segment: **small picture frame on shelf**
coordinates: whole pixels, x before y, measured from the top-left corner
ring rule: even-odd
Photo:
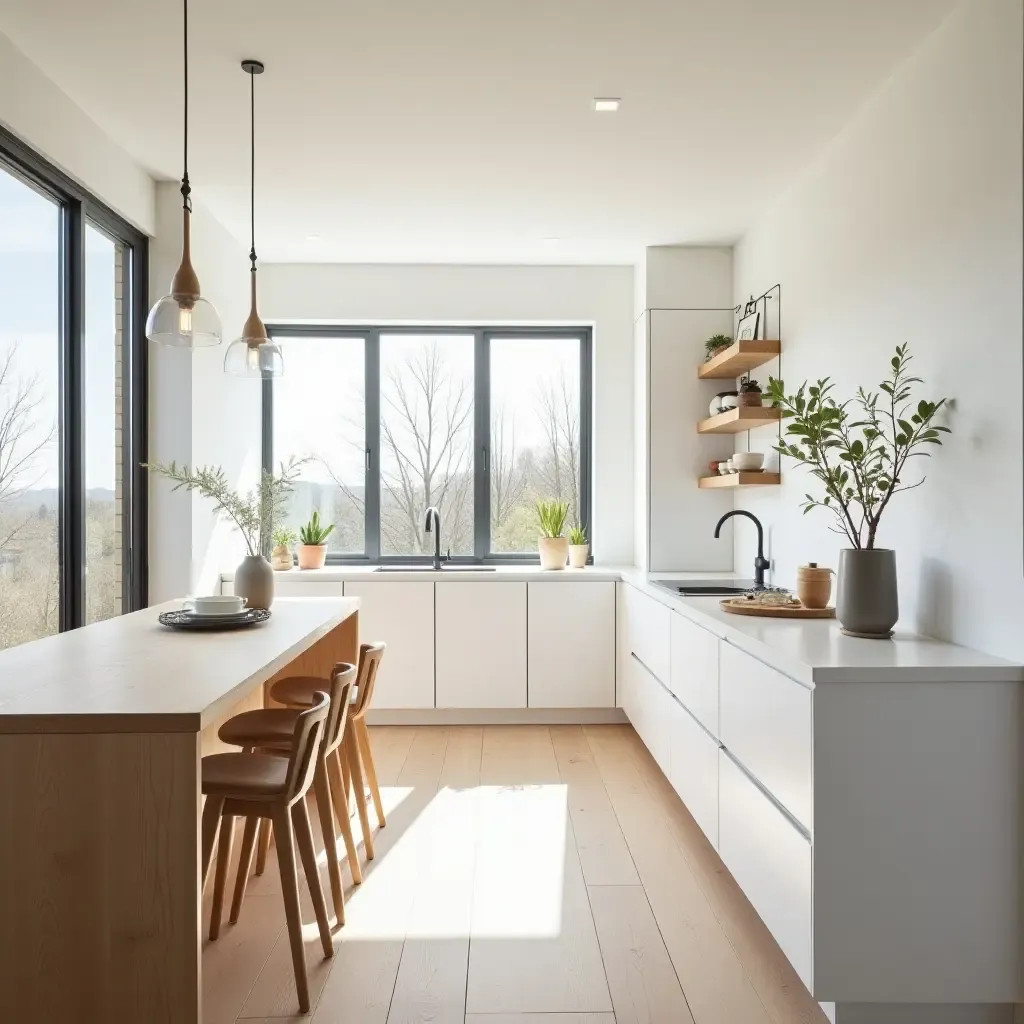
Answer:
[[[753,312],[741,318],[737,324],[736,335],[736,341],[748,341],[756,339],[759,322],[759,312]]]

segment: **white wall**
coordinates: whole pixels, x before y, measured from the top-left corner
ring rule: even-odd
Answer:
[[[633,271],[631,267],[511,266],[285,264],[268,266],[261,272],[264,318],[269,322],[302,321],[325,322],[509,324],[557,324],[594,325],[594,490],[593,531],[596,557],[603,562],[633,562],[633,420],[632,369]]]
[[[150,176],[93,121],[4,35],[0,33],[0,123],[144,232],[152,234],[155,226],[154,183]]]
[[[1024,658],[1024,551],[1022,547],[1022,239],[1021,235],[1022,7],[1019,0],[972,0],[960,6],[863,109],[804,178],[745,236],[736,251],[736,300],[782,282],[782,366],[789,391],[803,379],[832,375],[844,395],[883,379],[896,344],[909,342],[926,396],[955,398],[950,440],[916,468],[929,474],[924,487],[895,499],[882,522],[879,544],[898,550],[902,628],[910,628],[1016,659]],[[783,486],[776,492],[745,491],[736,502],[761,516],[770,530],[776,582],[793,584],[796,565],[812,560],[835,566],[842,540],[828,532],[825,514],[802,515],[798,506],[811,481],[787,462]],[[743,569],[754,557],[750,531],[736,530],[736,566]]]
[[[225,376],[222,369],[226,346],[239,334],[248,309],[248,257],[244,247],[195,199],[192,217],[192,256],[204,297],[214,303],[221,317],[225,340],[221,346],[189,352],[150,345],[150,457],[152,461],[223,466],[232,485],[250,487],[258,480],[261,448],[261,382]],[[241,537],[226,523],[215,519],[209,500],[173,491],[165,479],[150,477],[150,601],[155,602],[193,593],[214,592],[219,571],[234,568],[245,553]],[[150,290],[154,299],[166,293],[181,253],[181,201],[177,183],[161,183],[156,190],[157,233],[150,246]]]

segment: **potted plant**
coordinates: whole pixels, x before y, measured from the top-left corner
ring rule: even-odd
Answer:
[[[709,361],[725,349],[733,344],[733,339],[722,334],[715,334],[708,339],[705,343],[705,362]]]
[[[568,537],[569,545],[569,563],[571,568],[585,568],[589,552],[589,547],[585,529],[581,526],[577,525],[570,528]]]
[[[290,570],[293,565],[293,558],[291,547],[297,539],[295,531],[287,527],[280,527],[275,530],[273,535],[274,547],[271,553],[271,566],[276,571],[283,571]]]
[[[918,487],[925,478],[909,483],[904,476],[910,459],[930,454],[926,446],[939,445],[949,429],[934,422],[947,400],[912,402],[912,390],[924,381],[909,374],[909,347],[897,346],[888,379],[880,384],[878,392],[858,388],[855,398],[839,403],[831,396],[835,385],[826,377],[809,386],[806,381],[794,395],[786,396],[782,380],[770,379],[768,395],[789,422],[785,438],[778,440],[774,450],[805,465],[825,487],[823,499],[807,494],[803,507],[805,514],[814,508],[823,508],[835,518],[833,530],[848,537],[851,547],[840,552],[836,613],[845,632],[878,639],[890,636],[898,617],[898,595],[894,550],[875,547],[880,520],[894,495]]]
[[[301,460],[292,459],[286,464],[282,463],[278,476],[264,470],[261,474],[259,487],[244,493],[232,489],[222,468],[211,466],[190,469],[187,465],[180,467],[173,461],[169,464],[141,464],[146,468],[174,482],[174,490],[185,489],[212,500],[217,512],[233,523],[243,536],[248,553],[234,573],[234,594],[243,597],[250,608],[269,609],[273,601],[274,582],[272,568],[263,553],[270,549],[271,538],[277,525],[283,521],[292,487],[301,466]]]
[[[740,382],[740,389],[738,395],[738,405],[741,407],[760,407],[763,403],[763,397],[762,390],[759,384],[756,380],[751,380],[748,376],[744,376]]]
[[[303,569],[320,569],[325,565],[327,550],[326,540],[334,529],[334,524],[322,524],[320,518],[318,510],[314,510],[308,523],[301,528],[299,534],[300,545],[298,549],[298,568]]]
[[[564,569],[568,555],[569,543],[562,533],[568,512],[568,503],[553,500],[549,501],[537,500],[537,514],[541,532],[539,543],[540,562],[542,569]]]

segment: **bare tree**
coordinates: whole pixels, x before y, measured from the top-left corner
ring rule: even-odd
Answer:
[[[38,375],[23,377],[17,374],[16,363],[18,343],[14,341],[0,358],[0,512],[7,505],[24,495],[38,480],[35,470],[39,456],[54,440],[56,425],[51,423],[48,430],[41,430],[39,423],[43,398],[40,392]],[[6,523],[0,536],[0,552],[9,543],[32,516],[12,524]]]
[[[500,529],[523,501],[527,483],[526,474],[519,460],[516,442],[515,416],[508,417],[503,405],[492,417],[490,456],[491,500],[491,514],[492,532]]]
[[[539,482],[546,490],[549,497],[568,502],[570,506],[570,518],[574,520],[579,516],[580,449],[579,399],[574,385],[563,372],[557,382],[548,382],[538,388],[537,405],[546,439],[546,451],[539,465]]]

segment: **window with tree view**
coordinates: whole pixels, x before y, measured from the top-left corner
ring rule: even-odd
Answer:
[[[316,509],[336,526],[328,547],[329,560],[407,561],[425,559],[433,552],[434,537],[424,532],[425,510],[432,505],[440,511],[442,550],[458,561],[536,559],[537,539],[536,502],[543,499],[562,500],[569,506],[568,524],[589,527],[590,433],[590,328],[274,327],[271,332],[286,348],[288,374],[264,384],[265,461],[275,465],[293,458],[301,460],[301,476],[292,500],[289,525],[296,529]]]

